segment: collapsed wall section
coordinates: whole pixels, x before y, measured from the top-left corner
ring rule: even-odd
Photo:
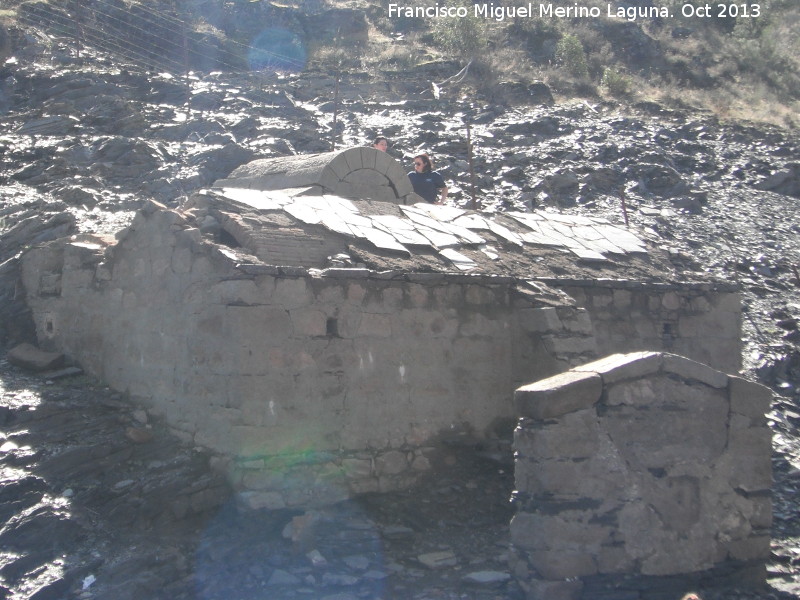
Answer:
[[[771,433],[764,413],[769,410],[771,392],[766,388],[673,354],[645,352],[609,357],[518,389],[515,395],[521,418],[515,432],[517,513],[511,524],[515,573],[532,599],[563,600],[595,599],[611,593],[633,600],[676,596],[707,581],[757,585],[763,583],[770,544],[771,510]]]
[[[251,507],[275,507],[325,504],[359,492],[384,491],[408,485],[418,473],[430,467],[435,448],[441,441],[487,437],[499,421],[513,422],[513,382],[548,375],[594,356],[587,322],[573,306],[538,306],[534,297],[515,290],[511,277],[385,272],[351,269],[314,270],[266,265],[239,251],[207,241],[187,217],[153,203],[140,213],[118,241],[88,237],[63,240],[29,251],[23,259],[23,279],[42,345],[64,352],[91,373],[160,414],[186,439],[215,451]],[[538,351],[530,345],[546,335],[562,350],[546,365],[515,360],[515,355],[529,356]]]

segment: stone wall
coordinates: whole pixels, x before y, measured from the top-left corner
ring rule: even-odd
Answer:
[[[769,389],[672,354],[645,352],[608,357],[516,390],[515,399],[521,418],[515,432],[517,513],[511,524],[515,571],[531,599],[568,600],[598,598],[614,589],[615,597],[640,598],[679,597],[678,589],[697,587],[705,577],[763,584],[769,549],[771,518],[771,434],[765,418],[772,397]]]
[[[85,237],[56,242],[28,252],[23,259],[23,278],[41,346],[62,351],[88,371],[163,416],[184,437],[215,452],[251,506],[284,506],[324,504],[356,492],[383,491],[406,485],[428,466],[437,445],[446,439],[466,440],[488,436],[500,422],[514,423],[513,389],[524,381],[547,376],[595,357],[589,317],[555,293],[519,285],[510,277],[385,272],[362,269],[314,269],[268,266],[239,251],[207,241],[185,216],[152,203],[117,240]]]
[[[545,280],[548,284],[564,290],[590,315],[597,344],[598,355],[645,350],[661,350],[682,355],[726,372],[737,372],[741,367],[741,295],[736,286],[723,283],[686,283],[682,284],[654,283],[620,280],[579,281],[575,280]]]

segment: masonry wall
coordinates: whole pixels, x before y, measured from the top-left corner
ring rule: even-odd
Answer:
[[[599,357],[621,351],[660,350],[685,356],[726,372],[737,372],[741,367],[741,295],[735,286],[722,283],[689,283],[680,285],[619,280],[585,281],[564,280],[546,280],[549,284],[559,287],[575,299],[577,305],[586,309],[591,319]]]
[[[702,585],[705,580],[756,585],[764,582],[769,551],[771,519],[771,433],[765,418],[772,396],[768,389],[676,355],[657,353],[614,355],[517,389],[516,399],[521,418],[515,433],[517,513],[511,524],[515,573],[532,600],[587,600],[614,594],[631,600],[680,596],[684,592]]]
[[[512,291],[512,278],[380,273],[359,269],[316,271],[259,264],[233,250],[210,243],[179,214],[150,205],[116,241],[89,238],[57,243],[29,252],[23,262],[23,276],[42,346],[63,351],[90,372],[163,416],[183,437],[216,451],[250,506],[278,507],[332,502],[355,492],[382,491],[406,485],[421,471],[429,468],[436,446],[445,441],[488,436],[499,421],[514,422],[513,390],[520,381],[552,374],[594,356],[588,321],[576,307],[537,306],[535,297]],[[556,351],[547,362],[514,360],[536,354],[542,338]]]

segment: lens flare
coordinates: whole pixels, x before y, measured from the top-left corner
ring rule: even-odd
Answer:
[[[248,55],[249,68],[254,71],[298,72],[304,69],[307,56],[306,50],[300,38],[295,34],[283,28],[268,28],[256,36],[252,42]]]

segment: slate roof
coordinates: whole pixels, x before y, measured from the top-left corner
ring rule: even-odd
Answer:
[[[214,188],[200,193],[219,211],[249,214],[248,223],[259,219],[265,227],[283,227],[287,216],[294,227],[341,238],[344,245],[371,268],[513,275],[525,278],[563,276],[582,278],[602,277],[667,280],[672,270],[664,252],[647,244],[644,239],[623,226],[613,224],[604,219],[543,211],[494,213],[465,210],[450,206],[426,204],[405,205],[367,200],[354,200],[327,194],[305,195],[311,190],[295,189],[271,191],[236,188]]]

